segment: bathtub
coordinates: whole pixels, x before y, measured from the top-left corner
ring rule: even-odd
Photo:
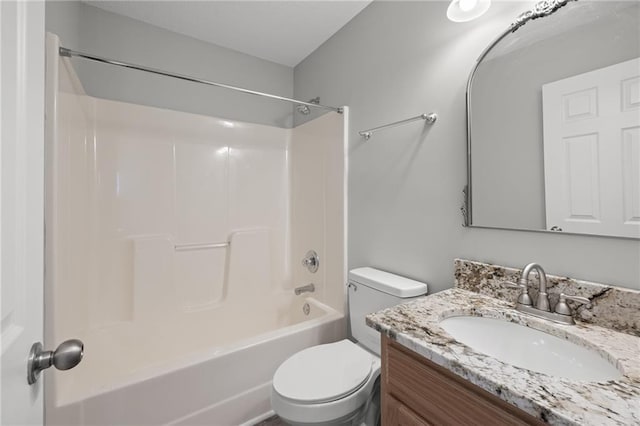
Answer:
[[[269,401],[272,376],[279,365],[295,352],[309,346],[336,341],[345,337],[344,315],[311,297],[295,296],[288,292],[266,299],[234,305],[226,304],[217,309],[191,313],[175,319],[171,324],[117,324],[80,336],[85,343],[85,356],[80,365],[68,373],[55,375],[51,394],[47,395],[47,423],[70,425],[237,425],[261,418],[271,410]]]

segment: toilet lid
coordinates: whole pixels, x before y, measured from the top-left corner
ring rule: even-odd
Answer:
[[[352,393],[361,387],[367,380],[371,372],[373,357],[370,353],[348,340],[343,340],[338,342],[316,346],[298,352],[284,362],[277,370],[273,379],[273,389],[283,397],[303,403],[318,403],[336,400]]]

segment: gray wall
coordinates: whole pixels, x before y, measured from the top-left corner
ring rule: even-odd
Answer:
[[[147,66],[283,96],[291,97],[293,92],[293,69],[288,67],[188,37],[128,18],[80,2],[52,1],[46,3],[46,28],[59,36],[64,47]],[[291,127],[293,109],[291,104],[168,78],[74,59],[74,64],[87,93],[97,97],[257,123],[273,125],[280,127]]]
[[[473,207],[473,223],[482,226],[528,229],[546,229],[546,222],[543,153],[542,85],[628,60],[640,57],[640,29],[638,25],[640,4],[628,2],[577,2],[560,10],[550,17],[529,23],[501,42],[485,59],[476,72],[472,91],[473,165],[472,193]],[[563,22],[583,19],[588,12],[591,21],[583,25],[574,24],[565,30],[546,39],[542,39],[549,30],[560,27]],[[500,55],[502,46],[510,46],[512,40],[518,40],[505,55]],[[608,13],[614,8],[618,9],[620,14]],[[524,44],[526,48],[514,49]]]
[[[294,69],[294,95],[300,99],[319,95],[327,105],[350,105],[349,194],[349,268],[370,265],[429,282],[431,292],[451,287],[453,282],[453,258],[460,257],[519,267],[531,261],[538,261],[551,273],[636,288],[640,288],[640,242],[631,240],[471,228],[463,228],[459,209],[466,177],[466,149],[465,84],[472,65],[483,49],[522,11],[534,3],[494,2],[486,16],[469,23],[452,23],[445,18],[448,1],[410,2],[389,2],[375,1]],[[435,110],[439,115],[438,123],[429,128],[416,123],[377,133],[366,143],[357,135],[357,131]]]

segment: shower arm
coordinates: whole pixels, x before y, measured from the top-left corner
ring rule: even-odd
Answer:
[[[342,114],[344,108],[323,105],[316,103],[303,101],[243,88],[188,76],[125,62],[89,54],[61,47],[59,49],[59,55],[63,57],[76,57],[97,62],[108,64],[150,73],[206,85],[228,89],[244,93],[292,103],[317,108],[333,111]]]

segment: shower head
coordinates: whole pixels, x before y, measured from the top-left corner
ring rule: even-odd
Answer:
[[[309,115],[311,111],[309,107],[310,106],[300,104],[296,107],[298,112],[304,115]],[[316,97],[314,98],[309,100],[308,103],[319,104],[320,102],[320,97]]]

